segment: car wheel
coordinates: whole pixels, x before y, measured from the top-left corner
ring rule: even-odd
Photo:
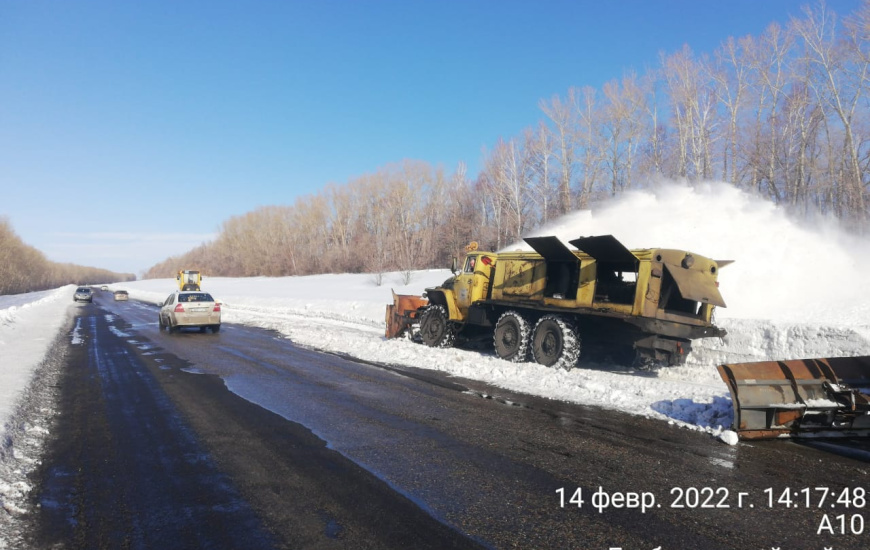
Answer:
[[[220,324],[216,325],[212,325],[211,328],[211,329],[213,333],[217,333],[220,332],[221,326]]]

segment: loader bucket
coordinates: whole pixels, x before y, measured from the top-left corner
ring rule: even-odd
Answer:
[[[870,436],[870,356],[825,358],[728,364],[718,366],[719,373],[731,392],[734,414],[734,429],[742,439],[757,439],[787,437],[845,437]]]
[[[428,300],[420,296],[412,295],[398,295],[392,291],[393,299],[393,304],[387,305],[385,322],[386,326],[386,330],[385,335],[387,339],[395,338],[403,334],[409,328],[419,322],[417,309],[428,304]]]

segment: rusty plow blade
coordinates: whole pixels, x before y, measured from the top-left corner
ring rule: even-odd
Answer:
[[[419,308],[428,304],[428,300],[420,296],[412,295],[398,295],[393,291],[393,304],[387,305],[385,323],[386,321],[386,328],[385,335],[387,339],[398,337],[404,333],[410,328],[419,322],[418,313]]]
[[[756,439],[786,437],[870,437],[870,356],[827,358],[728,364],[718,366],[718,372],[730,389],[734,410],[734,429],[742,439]]]

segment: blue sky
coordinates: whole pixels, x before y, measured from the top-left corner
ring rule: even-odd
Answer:
[[[483,148],[515,135],[542,118],[537,102],[576,86],[597,87],[633,68],[639,72],[656,65],[659,52],[670,53],[687,44],[697,53],[711,52],[729,36],[758,35],[773,20],[784,24],[805,3],[796,0],[452,1],[150,1],[146,2],[4,0],[0,2],[0,215],[8,218],[21,238],[54,260],[136,273],[211,238],[224,220],[263,205],[288,204],[331,183],[341,184],[401,159],[420,159],[451,171],[462,160],[476,176]],[[827,3],[842,16],[856,9],[859,0],[837,0]]]

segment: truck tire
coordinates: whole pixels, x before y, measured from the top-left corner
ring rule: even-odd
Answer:
[[[559,315],[546,315],[536,323],[533,334],[532,353],[536,362],[545,366],[570,370],[576,365],[581,349],[581,340],[574,326],[570,321]]]
[[[422,340],[427,346],[445,348],[453,346],[455,339],[455,330],[450,322],[446,309],[440,305],[431,305],[422,314],[420,320],[420,333]]]
[[[498,356],[502,359],[518,363],[528,361],[531,328],[527,320],[516,311],[510,310],[500,316],[496,324],[493,337],[495,350]]]

